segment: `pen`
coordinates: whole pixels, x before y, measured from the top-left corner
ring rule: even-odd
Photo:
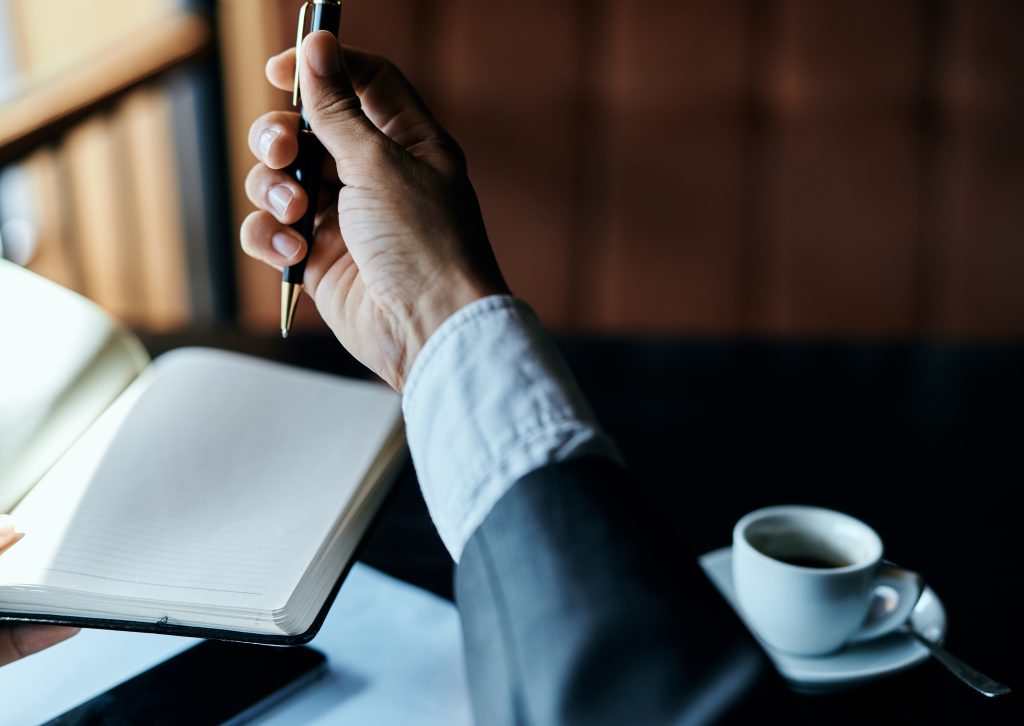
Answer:
[[[338,37],[341,9],[341,0],[315,0],[303,4],[299,16],[296,37],[296,66],[292,97],[293,106],[300,107],[301,117],[298,135],[298,156],[289,171],[303,188],[307,198],[307,208],[301,219],[291,226],[304,238],[307,244],[306,254],[298,263],[284,267],[281,290],[281,332],[283,339],[288,336],[302,289],[306,262],[311,251],[321,177],[324,149],[311,130],[305,111],[300,106],[299,71],[301,60],[301,46],[305,31],[307,9],[312,6],[309,33],[325,30]]]

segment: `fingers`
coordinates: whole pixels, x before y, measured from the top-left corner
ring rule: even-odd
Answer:
[[[367,115],[380,130],[415,156],[423,158],[425,151],[442,151],[461,161],[462,153],[454,141],[436,120],[415,88],[395,65],[385,58],[358,51],[350,51],[346,49],[345,56],[354,87],[359,95]]]
[[[299,120],[299,114],[292,112],[274,111],[265,114],[254,121],[250,128],[248,139],[250,149],[254,155],[272,169],[283,169],[294,161],[298,152],[298,141],[297,137]]]
[[[344,59],[352,86],[359,98],[366,115],[376,127],[402,147],[436,166],[436,161],[451,161],[464,164],[461,151],[452,139],[437,122],[415,89],[396,66],[385,58],[351,48],[343,47]],[[271,84],[283,90],[291,90],[295,66],[295,50],[290,49],[269,59],[266,68],[267,77]],[[441,153],[444,159],[434,158]]]
[[[44,648],[66,639],[78,632],[77,628],[50,626],[15,625],[4,627],[0,626],[0,666],[36,652]],[[0,513],[0,553],[21,539],[23,535],[15,531],[14,520],[8,515]]]
[[[352,85],[336,38],[326,31],[318,31],[307,36],[303,43],[303,61],[300,68],[300,89],[303,113],[317,137],[337,163],[339,177],[342,183],[363,186],[375,178],[388,161],[387,156],[392,142],[378,130],[363,112],[360,100]]]
[[[299,221],[306,210],[308,201],[305,192],[297,181],[286,172],[269,168],[262,163],[258,163],[250,171],[245,181],[245,190],[250,201],[256,206],[271,213],[279,221],[285,224],[293,224]]]
[[[405,147],[407,139],[396,138],[391,132],[403,129],[390,128],[398,117],[403,116],[417,123],[427,121],[439,128],[419,94],[394,64],[386,58],[348,47],[342,46],[344,61],[353,88],[359,98],[365,113],[376,126]],[[266,65],[266,75],[271,84],[282,90],[291,91],[295,69],[295,49],[289,49],[269,59]]]
[[[247,216],[243,222],[240,236],[242,249],[248,255],[279,269],[297,262],[306,254],[306,243],[298,233],[281,223],[266,211],[257,211]]]
[[[341,258],[346,256],[347,248],[340,233],[338,217],[338,210],[336,205],[331,205],[321,211],[317,219],[313,247],[306,265],[303,282],[305,291],[316,301],[316,293],[328,270],[333,269]]]
[[[78,632],[77,628],[42,625],[17,625],[13,626],[0,627],[0,666],[4,665],[67,639]]]
[[[290,48],[269,58],[265,67],[265,74],[269,82],[277,89],[290,92],[293,90],[293,84],[295,68],[295,48]]]
[[[241,232],[241,245],[246,254],[278,269],[297,262],[306,254],[307,245],[295,231],[277,221],[272,215],[264,211],[251,213],[243,222]],[[318,213],[312,250],[307,260],[304,275],[304,289],[313,297],[326,270],[332,267],[347,251],[339,229],[337,207],[330,204]],[[297,245],[298,252],[292,253],[293,245]]]
[[[259,117],[250,127],[248,141],[251,152],[268,167],[275,170],[285,169],[294,161],[298,153],[298,136],[299,114],[291,112],[274,111]],[[330,182],[337,182],[337,174],[336,163],[331,159],[325,158],[323,168],[323,180]],[[258,206],[266,206],[253,199]]]

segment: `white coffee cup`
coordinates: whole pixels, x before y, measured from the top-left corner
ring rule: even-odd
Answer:
[[[754,511],[740,519],[733,531],[732,569],[735,593],[746,622],[765,643],[779,650],[802,655],[822,655],[835,651],[847,643],[877,638],[904,624],[921,593],[920,576],[882,561],[883,547],[880,538],[867,524],[839,512],[810,506],[776,506]],[[885,592],[889,596],[879,600],[885,607],[871,606]]]

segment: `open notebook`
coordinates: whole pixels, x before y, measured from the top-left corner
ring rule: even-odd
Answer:
[[[0,264],[0,512],[9,512],[23,537],[0,555],[0,619],[32,620],[281,644],[304,643],[314,636],[365,532],[406,456],[399,397],[384,387],[209,349],[180,349],[148,362],[140,344],[85,299],[6,262]]]

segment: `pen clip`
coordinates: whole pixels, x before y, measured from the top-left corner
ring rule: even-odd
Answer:
[[[295,72],[293,86],[293,95],[292,102],[294,107],[298,107],[299,103],[299,78],[301,59],[301,51],[302,41],[305,35],[306,17],[307,8],[313,3],[305,2],[301,7],[299,15],[296,36],[296,47]]]

